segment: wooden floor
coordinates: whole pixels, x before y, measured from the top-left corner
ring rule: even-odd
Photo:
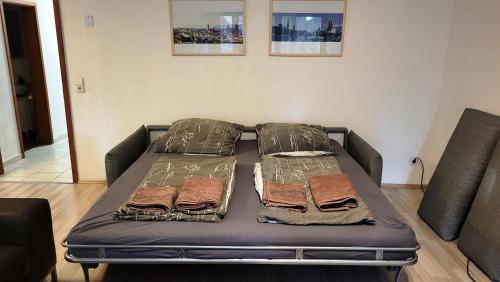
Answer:
[[[420,218],[417,214],[418,208],[423,194],[420,189],[404,189],[384,188],[383,191],[393,205],[412,227],[416,234],[417,239],[421,245],[421,249],[418,253],[419,261],[416,265],[405,268],[411,281],[471,281],[467,275],[466,270],[467,260],[457,247],[456,241],[452,242],[446,242],[440,239]],[[486,275],[485,275],[471,263],[471,275],[477,281],[490,281]]]
[[[311,272],[322,278],[317,281],[353,281],[349,273],[356,273],[357,281],[382,281],[382,275],[370,268],[365,268],[353,270],[345,267],[287,267],[265,266],[201,266],[194,272],[186,266],[118,266],[108,267],[104,265],[95,270],[91,270],[91,281],[150,281],[157,277],[154,273],[162,272],[158,281],[233,281],[237,280],[242,281],[309,281]],[[49,199],[52,208],[53,224],[57,249],[59,281],[82,281],[83,277],[79,265],[67,263],[64,259],[64,248],[59,244],[70,229],[99,197],[105,190],[104,184],[76,184],[10,183],[0,183],[0,197],[39,197]],[[470,281],[465,271],[466,259],[456,247],[456,242],[445,242],[439,239],[420,219],[416,213],[422,195],[419,189],[406,189],[384,188],[384,192],[396,208],[414,229],[423,248],[418,252],[419,262],[415,265],[405,269],[410,281]],[[487,277],[473,265],[470,272],[477,281],[490,281]],[[224,273],[227,277],[210,278],[211,273]]]

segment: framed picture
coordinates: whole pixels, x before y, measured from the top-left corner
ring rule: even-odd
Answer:
[[[271,0],[270,27],[270,40],[269,51],[271,56],[324,56],[341,57],[343,53],[346,8],[347,0]]]
[[[246,43],[246,24],[245,20],[246,0],[169,0],[170,10],[170,23],[171,29],[172,51],[173,55],[245,55]]]

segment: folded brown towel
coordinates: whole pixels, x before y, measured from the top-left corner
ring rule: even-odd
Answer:
[[[151,187],[138,187],[131,198],[126,204],[128,207],[146,210],[149,211],[167,211],[171,210],[173,206],[173,202],[177,192],[177,189],[174,187],[166,186],[164,187],[159,187],[155,188]]]
[[[219,178],[186,178],[181,189],[178,197],[175,203],[176,208],[188,210],[196,210],[210,208],[218,208],[221,204],[222,197],[224,190],[224,180]]]
[[[297,184],[282,184],[269,181],[266,181],[264,186],[263,195],[262,201],[265,206],[270,207],[278,207],[303,212],[307,211],[307,201],[304,190],[304,186]]]
[[[358,207],[357,198],[357,194],[348,175],[344,173],[340,174],[323,176],[313,176],[309,177],[310,190],[316,205],[320,211],[342,211]]]

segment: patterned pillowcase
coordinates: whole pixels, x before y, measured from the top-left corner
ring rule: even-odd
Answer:
[[[265,155],[285,153],[296,152],[314,152],[318,154],[333,154],[333,141],[329,138],[327,130],[324,127],[317,125],[297,124],[283,123],[268,123],[256,125],[258,140],[259,155]]]
[[[228,123],[228,122],[206,119],[193,118],[180,120],[173,122],[167,133],[157,139],[155,143],[155,152],[160,153],[178,153],[207,154],[229,156],[234,153],[236,143],[240,137],[243,129],[243,125]]]

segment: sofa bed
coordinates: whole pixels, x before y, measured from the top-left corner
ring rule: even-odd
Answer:
[[[402,267],[415,264],[419,247],[413,231],[388,201],[379,188],[382,170],[382,159],[379,153],[359,136],[346,128],[332,127],[326,129],[337,147],[337,159],[343,171],[350,175],[355,186],[374,216],[376,223],[369,225],[309,225],[305,226],[259,223],[256,218],[261,203],[254,187],[254,164],[260,160],[254,127],[244,127],[241,139],[236,144],[235,156],[237,160],[234,189],[227,212],[223,220],[218,223],[170,221],[166,222],[142,221],[118,221],[113,219],[113,214],[132,194],[157,158],[173,155],[168,153],[156,153],[152,148],[153,141],[168,130],[170,126],[142,126],[109,152],[105,158],[108,189],[70,232],[63,243],[67,249],[65,257],[68,262],[81,264],[86,281],[89,281],[89,268],[96,268],[100,263],[115,264],[247,264],[385,266],[396,272],[396,281]],[[193,156],[175,155],[176,158],[192,158]]]

